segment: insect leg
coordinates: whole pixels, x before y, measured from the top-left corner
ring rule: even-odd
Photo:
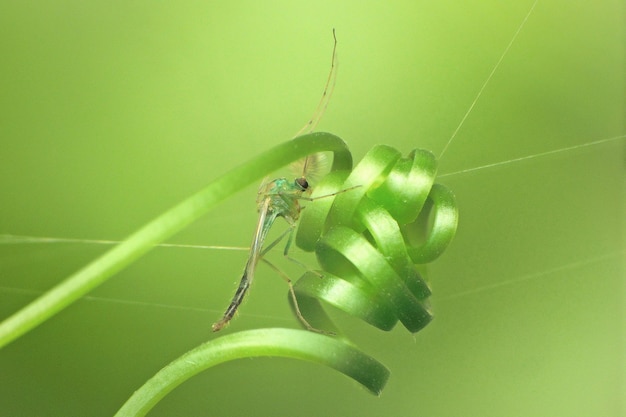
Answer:
[[[284,231],[281,235],[269,244],[262,249],[261,253],[261,257],[262,257],[268,252],[276,246],[286,235],[291,233],[294,227],[290,225],[290,227]]]
[[[295,229],[295,225],[294,225],[288,229],[289,235],[284,249],[283,254],[287,259],[303,268],[304,270],[309,271],[315,274],[322,279],[323,275],[320,272],[310,269],[307,265],[300,261],[290,256],[289,255],[289,251],[293,242],[294,233]]]
[[[312,326],[305,318],[301,312],[299,306],[298,302],[291,279],[281,270],[269,261],[263,258],[262,261],[266,263],[269,266],[279,275],[286,281],[289,287],[290,294],[292,299],[295,312],[297,317],[307,330],[322,334],[334,335],[333,333],[318,329]]]
[[[294,137],[296,137],[313,131],[321,119],[326,109],[332,95],[336,81],[337,67],[337,55],[336,51],[337,45],[337,40],[334,27],[333,29],[333,38],[334,42],[333,47],[331,63],[331,67],[322,97],[311,119],[298,131]]]

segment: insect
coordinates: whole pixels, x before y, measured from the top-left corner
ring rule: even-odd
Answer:
[[[311,201],[332,196],[350,189],[342,190],[334,193],[313,198],[305,195],[310,191],[307,175],[317,165],[318,157],[314,155],[304,159],[301,176],[292,181],[285,178],[279,178],[262,184],[257,194],[257,205],[259,213],[259,218],[247,262],[240,283],[232,300],[221,319],[212,325],[212,330],[216,332],[224,328],[233,318],[248,291],[253,280],[258,262],[263,258],[264,254],[288,234],[284,255],[294,262],[300,262],[288,257],[288,253],[298,218],[302,209],[298,200]],[[336,78],[337,62],[336,50],[337,42],[334,28],[333,35],[334,43],[330,71],[322,97],[312,117],[295,136],[296,137],[314,130],[322,116],[330,99]],[[285,218],[290,228],[276,240],[264,249],[264,245],[267,234],[278,217]],[[293,300],[296,314],[307,329],[324,333],[310,325],[300,312],[291,280],[274,265],[267,263],[285,279],[289,286],[291,296]]]

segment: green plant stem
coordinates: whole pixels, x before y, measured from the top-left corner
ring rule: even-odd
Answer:
[[[131,235],[127,239],[75,273],[47,292],[8,318],[0,324],[0,348],[29,331],[66,307],[147,252],[155,245],[168,238],[206,213],[214,206],[241,189],[289,163],[314,152],[327,151],[334,152],[334,156],[332,170],[350,170],[352,165],[352,159],[346,145],[340,138],[328,133],[312,133],[281,144],[222,176],[200,191],[161,215]]]
[[[114,417],[143,416],[166,395],[176,387],[191,377],[206,369],[221,363],[241,358],[262,357],[283,357],[309,361],[329,366],[359,382],[374,394],[379,395],[389,376],[389,371],[381,364],[353,347],[334,338],[303,330],[285,329],[258,329],[233,333],[203,344],[181,356],[162,369],[133,394]]]

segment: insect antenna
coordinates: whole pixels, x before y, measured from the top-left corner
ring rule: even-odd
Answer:
[[[334,42],[331,60],[331,66],[322,96],[314,113],[307,123],[295,134],[294,138],[314,131],[325,112],[334,90],[336,81],[338,64],[337,51],[337,41],[335,29],[333,27],[333,38]],[[291,170],[302,179],[320,177],[327,164],[326,156],[320,152],[295,162],[291,166]]]
[[[331,67],[323,93],[316,109],[309,121],[296,133],[294,137],[300,136],[304,134],[310,133],[314,130],[324,114],[334,90],[336,79],[338,64],[336,49],[337,49],[337,40],[335,30],[333,27],[333,36],[334,42],[331,63]]]

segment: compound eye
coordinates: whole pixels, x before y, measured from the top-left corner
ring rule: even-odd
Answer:
[[[308,189],[309,185],[307,181],[304,177],[300,177],[302,178],[297,178],[295,181],[298,186],[304,191],[305,191]]]

